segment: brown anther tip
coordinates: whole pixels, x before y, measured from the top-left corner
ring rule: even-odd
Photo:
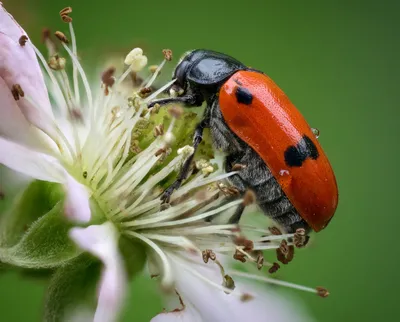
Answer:
[[[72,7],[66,7],[59,11],[60,16],[63,15],[72,13]]]
[[[60,41],[66,44],[70,43],[69,42],[69,41],[65,35],[65,34],[59,31],[56,31],[54,34]]]
[[[273,235],[282,235],[282,233],[279,228],[275,227],[268,227],[268,229],[271,233]]]
[[[264,257],[262,253],[260,253],[257,258],[257,269],[260,270],[261,270],[264,264]]]
[[[160,136],[164,134],[164,128],[163,124],[160,124],[156,126],[155,127],[153,131],[154,137],[156,137]]]
[[[307,235],[305,229],[301,228],[300,228],[296,230],[296,231],[293,238],[293,242],[296,247],[299,248],[305,247],[308,243],[310,237],[308,236]]]
[[[240,299],[242,302],[246,302],[250,301],[254,299],[254,296],[248,293],[243,293],[240,298]]]
[[[168,111],[171,116],[177,119],[179,119],[182,115],[184,112],[183,108],[179,106],[174,106],[170,108],[169,107]]]
[[[26,35],[22,35],[19,39],[19,42],[20,46],[23,46],[21,47],[25,46],[26,42],[28,41],[28,37]]]
[[[244,195],[243,200],[244,207],[254,203],[256,199],[255,193],[251,190],[247,190]]]
[[[218,187],[225,196],[236,196],[240,194],[240,192],[236,187],[230,186],[226,186],[226,185],[221,183],[221,184],[218,185]]]
[[[209,259],[213,260],[214,262],[216,259],[216,255],[211,249],[207,249],[203,251],[202,252],[202,256],[204,263],[208,263]]]
[[[228,275],[225,275],[224,278],[223,282],[223,286],[224,286],[229,289],[232,290],[236,289],[235,288],[235,283],[232,277]]]
[[[292,245],[288,245],[287,241],[286,240],[282,240],[282,241],[279,248],[276,249],[277,257],[278,261],[282,262],[284,264],[288,264],[293,259],[294,255],[294,246]]]
[[[167,61],[171,61],[172,59],[172,50],[168,49],[165,49],[161,52],[163,52],[164,57]]]
[[[150,87],[143,87],[145,88],[140,89],[139,94],[142,98],[144,98],[148,96],[148,93],[149,95],[152,91],[152,88]]]
[[[321,287],[316,287],[317,295],[323,298],[325,298],[329,296],[330,295],[329,291],[325,288]]]
[[[287,255],[288,253],[288,245],[286,240],[282,240],[280,246],[280,248],[279,248],[284,255]]]
[[[46,28],[45,27],[42,31],[42,35],[41,33],[42,37],[41,39],[42,41],[43,44],[46,40],[51,38],[51,33],[50,29]]]
[[[167,149],[166,151],[166,148],[160,148],[160,149],[156,151],[155,156],[157,157],[165,153],[166,153]]]
[[[231,170],[234,171],[239,171],[245,169],[247,166],[243,164],[235,164],[233,165]]]
[[[73,12],[71,7],[67,7],[63,9],[59,12],[61,18],[63,21],[64,22],[68,23],[72,22],[72,18],[68,15]]]
[[[70,117],[72,121],[76,121],[83,122],[83,116],[80,110],[75,108],[74,108],[70,110]]]
[[[243,263],[247,262],[246,261],[246,259],[245,255],[237,250],[236,251],[233,256],[233,259],[237,260]]]
[[[14,84],[11,89],[12,94],[15,100],[17,101],[21,98],[19,97],[24,97],[24,92],[19,84]]]
[[[111,87],[113,86],[115,82],[115,78],[113,76],[116,70],[115,67],[112,66],[108,68],[102,73],[101,78],[102,81],[106,86]]]
[[[268,272],[271,274],[275,273],[276,272],[277,272],[280,267],[280,265],[276,262],[274,262],[272,266],[269,268]]]
[[[236,238],[235,238],[234,242],[237,246],[241,246],[245,247],[242,249],[247,252],[252,251],[254,248],[254,242],[251,240],[247,239],[244,237],[238,237]]]

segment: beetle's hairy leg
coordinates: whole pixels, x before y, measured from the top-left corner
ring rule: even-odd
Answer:
[[[190,165],[191,165],[198,147],[202,140],[203,136],[203,129],[209,126],[209,119],[203,119],[196,127],[194,134],[193,141],[193,146],[194,150],[192,154],[187,158],[182,167],[177,178],[163,193],[160,198],[164,203],[168,203],[173,192],[179,188],[184,180],[186,179],[189,173],[190,169]]]

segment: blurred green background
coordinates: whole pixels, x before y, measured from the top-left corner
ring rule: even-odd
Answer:
[[[209,48],[230,54],[249,65],[266,72],[280,85],[306,117],[311,125],[321,130],[320,140],[336,172],[340,195],[339,207],[334,219],[326,230],[316,236],[313,246],[301,252],[292,263],[279,272],[279,278],[311,286],[324,285],[330,290],[331,296],[325,300],[308,293],[293,292],[301,299],[318,321],[357,321],[398,320],[396,305],[400,283],[396,265],[400,262],[396,235],[400,217],[397,204],[399,143],[399,114],[398,109],[399,63],[400,1],[343,1],[276,1],[264,0],[242,1],[236,0],[170,1],[99,0],[95,2],[78,0],[3,0],[4,4],[39,45],[42,26],[67,31],[67,26],[61,22],[57,11],[68,5],[73,7],[74,26],[78,37],[78,47],[85,65],[95,67],[112,53],[125,52],[136,46],[142,46],[153,63],[160,62],[160,49],[171,48],[175,54],[175,62],[182,52],[195,48]],[[3,321],[39,321],[45,285],[8,273],[0,275],[0,310]],[[155,285],[143,279],[133,283],[129,307],[125,321],[147,321],[162,308]]]

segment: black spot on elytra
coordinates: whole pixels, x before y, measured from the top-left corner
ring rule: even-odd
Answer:
[[[241,85],[242,85],[242,82],[241,82],[237,79],[235,77],[234,81],[236,84]]]
[[[248,89],[240,86],[236,88],[235,95],[238,103],[243,103],[241,104],[249,105],[252,103],[253,97],[253,96]]]
[[[315,160],[319,157],[319,153],[316,146],[308,136],[304,135],[300,141],[296,146],[289,146],[284,153],[285,162],[288,166],[293,167],[298,167],[302,166],[303,162],[308,158]]]

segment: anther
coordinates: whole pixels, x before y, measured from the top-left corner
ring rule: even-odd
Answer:
[[[296,231],[293,238],[293,242],[296,247],[299,248],[306,246],[309,240],[309,236],[306,233],[305,229],[301,228],[300,228],[296,230]]]
[[[316,287],[317,295],[323,298],[324,298],[328,297],[330,293],[329,292],[326,288],[320,287]]]
[[[139,90],[139,96],[142,98],[146,98],[144,97],[150,96],[148,95],[152,92],[152,88],[150,87],[143,87],[145,88],[141,88],[140,92]]]
[[[140,48],[134,48],[126,57],[124,61],[125,64],[129,66],[131,71],[137,72],[143,69],[147,64],[147,57],[143,54],[143,50]]]
[[[223,286],[231,290],[234,290],[235,288],[235,283],[231,276],[230,276],[226,274],[225,276],[224,274],[223,282]],[[224,292],[228,294],[230,293]]]
[[[171,116],[177,119],[179,119],[182,115],[184,112],[183,108],[179,106],[174,106],[170,108],[169,107],[168,111]]]
[[[268,227],[268,229],[271,233],[273,235],[282,235],[282,233],[279,228],[275,227]]]
[[[163,148],[158,149],[155,153],[156,158],[157,157],[167,152],[167,150],[165,147]]]
[[[237,260],[243,263],[247,262],[246,261],[246,256],[237,249],[236,250],[236,251],[233,256],[233,259]]]
[[[172,50],[168,49],[165,49],[161,52],[163,52],[164,57],[167,61],[171,61],[172,59]]]
[[[150,72],[150,73],[154,74],[158,68],[160,66],[156,65],[150,65],[148,68]]]
[[[56,31],[54,34],[60,41],[66,44],[70,43],[69,42],[69,41],[65,35],[65,34],[59,31]]]
[[[156,137],[160,136],[164,134],[164,125],[162,124],[160,124],[156,126],[155,127],[153,131],[154,137]]]
[[[24,97],[24,92],[19,84],[14,84],[11,89],[12,94],[15,100],[17,101],[21,98],[19,97]]]
[[[115,72],[115,67],[110,67],[104,71],[101,76],[101,79],[104,84],[110,87],[112,87],[113,86],[115,82],[115,78],[113,76]]]
[[[240,192],[237,188],[232,186],[228,186],[222,183],[218,183],[218,189],[226,196],[237,196],[241,193]]]
[[[158,114],[159,110],[160,111],[161,106],[160,104],[156,104],[151,108],[150,112],[152,115],[157,114]]]
[[[63,9],[59,12],[60,16],[63,21],[64,22],[68,23],[72,22],[72,18],[68,15],[73,12],[71,7],[67,7]]]
[[[254,248],[254,242],[250,240],[245,238],[246,237],[236,237],[236,238],[234,242],[237,246],[241,246],[245,247],[242,249],[246,252],[249,252],[253,250]]]
[[[234,164],[232,167],[232,171],[239,171],[245,169],[247,166],[243,164]]]
[[[51,39],[51,33],[50,29],[46,28],[45,27],[42,31],[42,37],[41,39],[43,44],[47,39]]]
[[[254,299],[254,296],[248,293],[243,293],[240,298],[240,299],[242,302],[246,302],[250,301]]]
[[[19,43],[21,47],[22,45],[22,47],[25,46],[26,42],[27,42],[28,38],[26,35],[22,35],[19,39]]]
[[[262,252],[259,252],[256,263],[257,265],[257,269],[260,270],[261,270],[264,264],[264,257]]]
[[[244,195],[243,200],[244,207],[245,206],[247,206],[255,202],[256,198],[255,193],[251,190],[247,190]]]
[[[103,83],[105,86],[104,90],[104,94],[107,96],[109,93],[109,88],[110,88],[114,85],[115,81],[114,72],[115,74],[115,67],[110,67],[104,71],[101,76],[101,79]]]
[[[207,249],[203,251],[202,250],[202,255],[204,263],[208,263],[209,259],[213,260],[214,262],[216,259],[216,255],[211,249]]]
[[[49,67],[54,70],[63,70],[65,67],[66,63],[66,59],[62,57],[58,57],[60,56],[58,54],[54,54],[56,55],[51,56],[48,62]]]
[[[293,245],[288,245],[286,240],[282,240],[282,241],[279,248],[276,249],[276,252],[278,261],[279,261],[284,264],[288,264],[293,259],[294,255],[294,249]]]
[[[82,114],[78,109],[74,108],[70,110],[70,118],[72,121],[79,122],[83,122],[83,116]]]
[[[270,267],[268,271],[269,271],[270,274],[272,274],[276,272],[277,272],[277,271],[280,267],[280,265],[276,262],[274,262],[272,266],[273,267]]]

